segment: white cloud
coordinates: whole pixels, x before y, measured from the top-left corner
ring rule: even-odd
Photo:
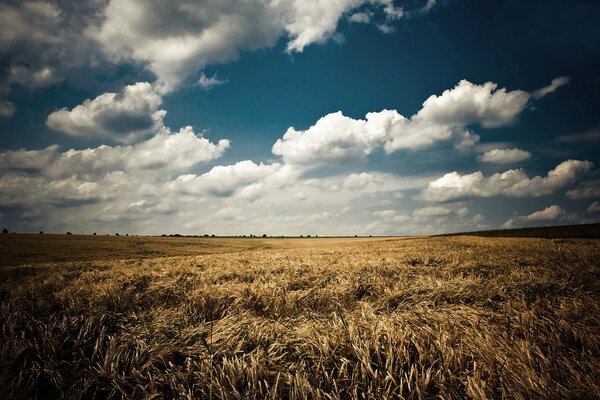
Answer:
[[[103,13],[103,20],[99,25],[88,30],[88,34],[100,43],[105,52],[116,61],[131,61],[144,63],[158,78],[157,87],[162,93],[171,91],[188,76],[210,64],[224,63],[236,59],[241,51],[252,51],[273,46],[280,37],[287,37],[287,52],[302,52],[308,45],[324,42],[335,36],[338,22],[352,11],[365,4],[382,9],[387,19],[398,19],[399,10],[388,0],[340,0],[334,1],[312,0],[285,0],[277,1],[249,0],[245,1],[223,0],[216,2],[195,2],[188,0],[178,0],[165,3],[158,0],[147,1],[135,0],[110,0]]]
[[[163,171],[176,171],[185,170],[201,163],[210,161],[220,157],[229,146],[229,141],[225,139],[220,140],[216,145],[205,138],[197,136],[193,131],[192,127],[188,126],[182,128],[178,133],[172,134],[164,132],[158,134],[148,140],[127,148],[130,149],[126,157],[126,161],[128,168],[140,170],[154,170],[159,169]]]
[[[51,129],[75,136],[106,138],[126,143],[130,143],[142,137],[159,130],[163,127],[163,121],[166,111],[159,109],[163,99],[153,89],[151,84],[147,82],[139,82],[128,86],[118,93],[105,93],[91,100],[85,100],[82,104],[75,107],[71,110],[65,108],[52,112],[48,117],[46,123]]]
[[[6,176],[29,174],[51,181],[68,177],[74,177],[85,180],[101,178],[109,173],[121,171],[130,174],[149,174],[156,178],[162,177],[188,170],[196,165],[219,158],[229,146],[229,142],[223,139],[215,145],[205,138],[197,136],[190,127],[185,127],[175,134],[166,130],[145,141],[130,146],[102,146],[80,150],[71,149],[61,153],[57,144],[41,150],[17,150],[0,152],[0,168]]]
[[[534,212],[531,214],[524,216],[520,216],[512,218],[506,221],[503,226],[506,228],[525,225],[529,222],[552,221],[562,221],[574,218],[571,215],[558,205],[551,205],[542,210]]]
[[[208,90],[209,90],[217,86],[223,85],[223,84],[227,83],[227,80],[220,80],[217,75],[216,73],[209,77],[206,76],[204,72],[202,72],[199,78],[198,83],[203,89]]]
[[[549,85],[536,90],[532,93],[532,97],[537,100],[540,99],[548,94],[552,93],[561,87],[569,83],[570,78],[563,76],[553,79]]]
[[[600,202],[596,201],[595,201],[587,208],[587,212],[592,213],[600,213]]]
[[[228,197],[234,194],[240,194],[243,196],[252,196],[257,194],[263,187],[268,186],[271,188],[284,185],[290,182],[295,176],[295,172],[288,167],[278,163],[270,164],[256,164],[249,160],[244,160],[232,165],[222,166],[215,166],[208,172],[199,176],[191,174],[180,176],[169,184],[181,193],[196,194],[209,194],[220,197]]]
[[[388,153],[403,149],[420,150],[442,142],[454,141],[456,147],[463,150],[471,148],[480,138],[468,130],[468,126],[478,124],[486,128],[494,128],[514,124],[530,99],[529,93],[520,90],[508,91],[504,88],[498,89],[495,83],[489,82],[477,85],[462,79],[454,88],[444,91],[440,96],[432,95],[423,103],[423,107],[414,115],[408,119],[394,110],[386,110],[368,113],[365,119],[355,119],[345,116],[340,112],[332,113],[323,117],[305,131],[300,131],[290,127],[281,139],[277,140],[272,149],[273,153],[282,157],[286,163],[313,167],[319,164],[361,159],[372,153],[375,149],[383,147]]]
[[[447,174],[429,183],[427,187],[421,192],[421,198],[430,201],[447,201],[461,198],[488,197],[503,195],[513,197],[536,197],[547,195],[574,183],[591,170],[593,165],[590,161],[567,160],[549,172],[546,177],[537,176],[529,179],[522,169],[513,169],[486,177],[480,172],[463,175],[453,172]]]
[[[523,161],[531,158],[531,153],[517,148],[510,149],[493,149],[486,152],[479,157],[481,161],[490,163],[499,164],[515,163]]]
[[[345,116],[340,112],[325,115],[306,131],[297,131],[293,128],[289,128],[282,138],[277,140],[272,149],[274,154],[282,156],[285,162],[291,164],[312,166],[322,163],[331,163],[356,159],[364,159],[370,152],[374,150],[385,137],[385,129],[375,129],[371,115],[379,116],[379,114],[367,114],[367,120],[356,120]],[[394,112],[389,112],[391,117],[403,118]],[[386,110],[381,113],[388,113]]]
[[[353,14],[349,17],[349,21],[353,23],[368,23],[371,21],[372,13],[368,12],[358,12]]]
[[[12,150],[0,152],[0,171],[28,171],[37,172],[47,168],[49,164],[57,158],[59,153],[59,145],[53,145],[44,149],[38,150],[27,150],[23,149],[17,150]]]
[[[567,192],[567,196],[572,199],[583,199],[600,197],[600,180],[596,179],[582,182],[575,188]]]
[[[504,88],[498,89],[497,83],[487,82],[482,85],[476,85],[466,80],[462,80],[452,89],[445,90],[440,96],[432,95],[423,103],[423,107],[413,119],[427,121],[444,126],[466,126],[472,124],[478,124],[486,128],[494,128],[514,124],[529,100],[530,96],[527,92],[520,90],[508,91]]]

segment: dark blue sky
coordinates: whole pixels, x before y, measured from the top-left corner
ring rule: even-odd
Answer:
[[[154,204],[139,215],[158,215],[178,229],[179,214],[191,213],[185,202],[203,201],[215,194],[202,187],[170,193],[170,205],[160,205],[160,194],[138,193],[127,197],[107,196],[106,175],[120,170],[141,187],[147,183],[156,191],[169,190],[179,175],[194,174],[199,177],[218,166],[229,166],[250,159],[259,169],[221,178],[235,180],[248,173],[253,177],[237,182],[223,201],[223,209],[232,209],[222,227],[212,227],[217,221],[197,216],[199,222],[179,231],[213,230],[222,233],[252,230],[255,226],[276,230],[284,218],[319,218],[322,233],[342,233],[345,228],[367,233],[410,233],[415,226],[425,226],[419,233],[481,226],[496,227],[516,217],[512,224],[568,223],[597,220],[597,211],[600,113],[600,2],[590,1],[507,1],[441,0],[425,11],[425,2],[382,1],[339,10],[333,29],[320,26],[328,10],[318,10],[312,26],[291,29],[303,10],[292,11],[279,26],[252,14],[247,23],[265,27],[240,29],[244,39],[215,31],[224,54],[201,42],[177,53],[172,64],[165,61],[173,52],[153,54],[153,46],[165,38],[176,41],[181,34],[204,36],[214,27],[205,21],[192,21],[179,32],[166,32],[170,13],[155,22],[153,5],[139,6],[149,15],[141,40],[115,31],[110,19],[119,14],[135,31],[137,22],[119,11],[120,1],[114,0],[102,11],[87,14],[65,0],[54,5],[63,13],[59,18],[50,9],[33,11],[15,2],[6,2],[0,10],[5,18],[21,13],[25,22],[41,25],[16,38],[1,30],[4,103],[11,103],[15,111],[0,120],[0,147],[3,151],[5,186],[16,191],[5,207],[22,195],[44,198],[51,182],[77,186],[94,182],[102,193],[94,193],[76,212],[89,214],[81,230],[117,226],[144,233],[159,233],[153,225],[139,220],[123,222],[129,206],[135,203]],[[389,137],[357,151],[356,139],[364,146],[362,136],[332,139],[332,130],[315,129],[315,134],[277,154],[271,147],[291,127],[304,132],[324,116],[338,111],[358,122],[368,113],[393,109],[408,119],[422,109],[424,101],[454,88],[463,79],[477,86],[492,82],[509,93],[520,90],[531,96],[515,115],[494,126],[487,126],[481,114],[454,125],[442,125],[453,133],[424,147],[412,144],[388,150]],[[72,168],[75,181],[65,184],[70,174],[46,172],[61,163],[59,152],[38,171],[24,173],[17,160],[29,159],[26,153],[8,153],[12,149],[42,149],[58,143],[60,152],[126,144],[134,147],[159,133],[162,125],[172,136],[187,125],[213,143],[228,138],[229,148],[179,170],[132,171],[126,166]],[[484,188],[453,188],[465,193],[435,202],[423,194],[429,183],[455,170],[461,176],[481,171],[484,185],[490,175],[521,167],[528,179],[545,178],[549,171],[569,159],[595,164],[569,172],[568,180],[528,194]],[[45,224],[60,229],[71,226],[47,215],[75,195],[64,192],[51,201],[36,200],[18,212],[3,213],[2,220],[26,230]],[[119,93],[111,101],[127,100],[123,87],[149,81],[155,93],[135,108],[106,103],[91,110],[82,106],[105,93]],[[372,200],[360,200],[365,193],[340,193],[344,201],[334,205],[324,199],[337,189],[323,186],[340,184],[352,174],[369,174],[382,187],[365,189]],[[481,159],[487,150],[517,148],[530,154],[519,161],[486,162]],[[277,199],[268,193],[279,191],[297,192],[302,204],[265,212]],[[270,182],[274,170],[262,176],[260,164],[295,169],[284,181],[293,186]],[[212,10],[218,19],[238,11],[180,0],[171,7],[185,4]],[[285,51],[315,26],[321,30],[320,36],[310,39],[300,51]],[[467,149],[457,147],[459,130],[481,137]],[[536,99],[534,92],[562,76],[567,82]],[[355,207],[365,214],[360,219],[333,214],[345,207]],[[158,109],[167,111],[158,126],[142,126]],[[220,78],[221,84],[205,88],[197,83],[200,76]],[[306,145],[305,166],[288,152]],[[322,179],[321,189],[307,193],[306,179]],[[276,232],[297,234],[307,227],[289,222],[290,226]],[[58,31],[58,44],[38,36]],[[45,67],[54,72],[47,81],[37,78]],[[114,209],[115,217],[110,221],[101,218],[105,209]],[[368,23],[351,22],[356,14],[368,15]],[[242,195],[249,186],[261,193],[246,198]],[[332,158],[341,139],[344,157]],[[471,112],[446,105],[448,114]],[[374,221],[377,211],[390,211],[382,221]],[[64,112],[51,123],[49,115],[65,107]],[[51,56],[35,49],[49,46],[54,51]],[[158,87],[169,79],[176,81],[165,90]],[[415,124],[415,135],[428,127]],[[530,215],[556,205],[544,215]],[[75,116],[76,106],[81,105],[83,114]],[[30,209],[44,210],[35,218]],[[492,110],[502,116],[502,104]],[[565,194],[580,187],[580,194]]]

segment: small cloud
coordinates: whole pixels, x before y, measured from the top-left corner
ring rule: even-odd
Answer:
[[[486,152],[478,157],[480,161],[489,163],[500,164],[515,163],[523,161],[531,158],[531,153],[517,148],[510,149],[493,149]]]
[[[462,207],[457,210],[456,209],[456,213],[459,217],[463,218],[467,216],[470,212],[470,210],[466,207]]]
[[[422,11],[423,12],[428,12],[437,4],[437,0],[427,0],[427,3],[423,6]]]
[[[15,106],[12,102],[4,100],[0,100],[0,118],[9,118],[13,116],[16,111],[16,107]]]
[[[566,220],[573,219],[574,216],[570,214],[558,205],[551,205],[542,210],[534,212],[528,215],[524,216],[520,216],[512,218],[506,221],[503,226],[506,228],[512,228],[512,227],[525,225],[529,222],[552,221],[562,221]]]
[[[532,97],[537,100],[541,99],[548,94],[552,93],[561,87],[569,83],[570,79],[569,77],[562,76],[552,80],[550,84],[537,90],[532,93]]]
[[[398,20],[404,16],[404,9],[401,7],[395,7],[392,2],[389,2],[384,8],[383,10],[386,16],[386,22],[389,21],[393,21]]]
[[[587,208],[587,212],[592,213],[600,213],[600,202],[596,201],[595,201]]]
[[[229,81],[227,80],[220,80],[218,77],[217,73],[216,73],[209,77],[206,76],[204,72],[202,72],[198,81],[199,86],[206,90],[209,90],[217,86],[220,86],[225,84]]]
[[[370,12],[359,12],[353,14],[349,17],[349,21],[353,23],[369,23],[373,14]]]
[[[161,109],[162,97],[156,93],[151,84],[147,82],[139,82],[126,86],[118,93],[104,93],[93,99],[88,99],[70,110],[66,108],[54,111],[47,116],[46,125],[53,130],[77,137],[109,138],[124,143],[131,143],[149,134],[159,132],[164,128],[163,121],[166,111]]]
[[[568,191],[567,196],[571,199],[582,199],[600,197],[600,180],[591,180],[582,182],[574,189]]]
[[[395,28],[389,25],[385,24],[380,24],[376,26],[379,30],[380,31],[385,34],[390,34],[395,32]]]
[[[388,218],[392,217],[396,215],[396,211],[394,210],[389,209],[387,210],[382,210],[373,212],[372,216],[377,217],[384,218]]]
[[[587,142],[595,142],[600,141],[600,127],[596,127],[596,128],[580,133],[558,136],[555,141],[568,143]]]

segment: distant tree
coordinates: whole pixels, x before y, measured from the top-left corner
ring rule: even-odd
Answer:
[[[4,228],[2,231],[3,234],[8,234],[9,233],[8,229]]]
[[[215,237],[215,234],[212,234],[211,237]]]
[[[93,236],[96,236],[96,232],[93,232]]]
[[[129,236],[127,233],[126,236]]]
[[[39,234],[44,234],[44,232],[43,231],[39,231]]]
[[[265,238],[268,236],[265,234],[263,234],[262,237]]]
[[[72,235],[72,233],[70,232],[66,232],[67,235]]]
[[[204,234],[204,237],[209,237],[209,235],[208,234]]]
[[[118,233],[116,233],[115,236],[120,236],[120,234]]]

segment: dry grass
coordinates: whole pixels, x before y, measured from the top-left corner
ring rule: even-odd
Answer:
[[[257,398],[331,399],[466,398],[600,398],[600,241],[588,240],[562,240],[455,237],[390,240],[284,242],[279,247],[191,256],[4,267],[0,269],[0,398],[195,398],[234,399]]]

